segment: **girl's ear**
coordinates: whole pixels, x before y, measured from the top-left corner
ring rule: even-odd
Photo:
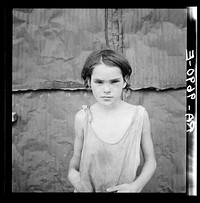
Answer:
[[[129,80],[129,76],[125,76],[124,78],[124,82],[123,87],[124,89],[127,85]]]
[[[87,78],[87,88],[91,89],[89,88],[91,88],[91,82],[90,78]]]
[[[125,88],[127,84],[128,83],[124,80],[123,88]]]

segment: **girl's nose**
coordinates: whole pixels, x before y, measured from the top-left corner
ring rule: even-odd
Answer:
[[[110,93],[111,92],[110,85],[109,84],[105,84],[104,87],[104,93]]]

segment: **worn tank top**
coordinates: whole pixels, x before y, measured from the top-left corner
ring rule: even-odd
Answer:
[[[82,107],[86,113],[86,123],[84,131],[84,139],[81,157],[80,166],[80,170],[81,181],[84,188],[84,192],[106,192],[107,188],[121,184],[126,183],[130,183],[134,181],[136,177],[136,172],[140,162],[140,145],[143,122],[143,117],[145,109],[141,106],[136,106],[136,110],[132,118],[131,123],[129,127],[126,132],[118,142],[114,143],[108,143],[104,141],[96,135],[93,129],[91,124],[92,118],[92,114],[89,106],[83,105]]]

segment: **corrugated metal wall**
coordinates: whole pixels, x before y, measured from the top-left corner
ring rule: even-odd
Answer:
[[[129,61],[133,69],[131,80],[131,91],[124,93],[123,98],[130,103],[143,105],[149,113],[156,156],[158,167],[152,179],[142,192],[185,192],[186,159],[185,114],[186,95],[185,90],[185,59],[186,37],[186,9],[181,9],[13,9],[13,89],[12,110],[18,113],[18,120],[13,124],[12,131],[12,192],[67,192],[74,191],[67,178],[68,164],[73,151],[74,132],[73,127],[75,113],[80,109],[82,104],[91,104],[95,102],[91,93],[84,88],[80,75],[81,69],[85,59],[93,50],[102,47],[108,46],[123,53]],[[156,89],[148,89],[152,87]]]

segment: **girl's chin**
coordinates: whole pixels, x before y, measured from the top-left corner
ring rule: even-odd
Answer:
[[[117,99],[112,97],[110,98],[96,98],[96,101],[102,106],[111,108],[116,107],[120,102],[120,98],[119,100],[115,100]]]
[[[98,103],[102,106],[112,108],[116,106],[116,102],[110,101],[102,101],[104,102],[100,101]]]

